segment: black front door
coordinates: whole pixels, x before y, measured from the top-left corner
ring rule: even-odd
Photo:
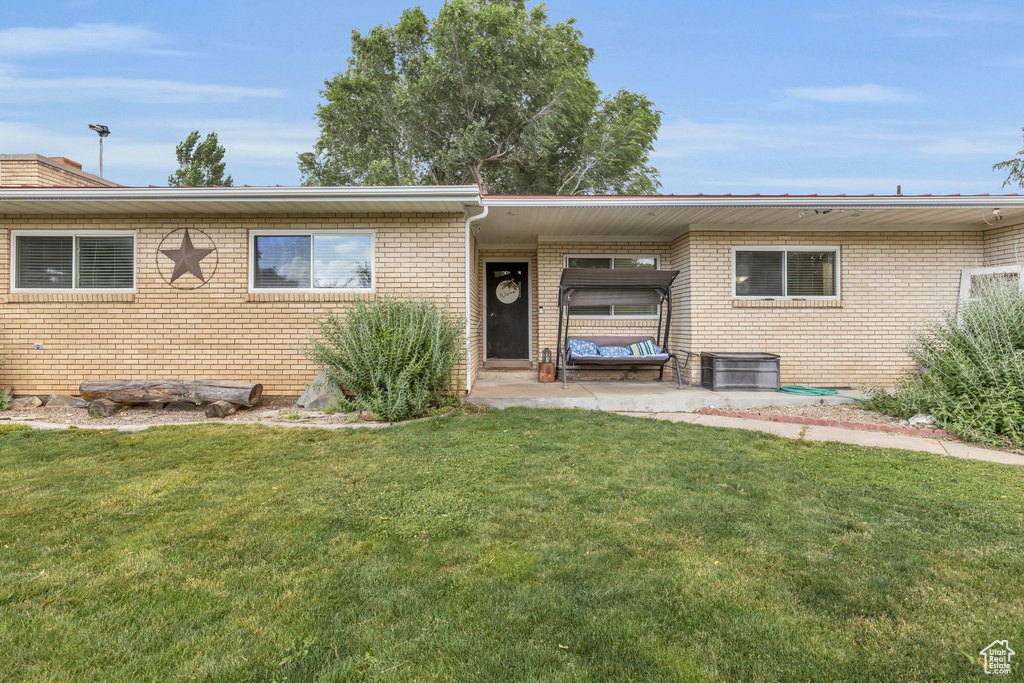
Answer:
[[[485,267],[486,335],[486,359],[529,359],[529,288],[528,262],[487,262]]]

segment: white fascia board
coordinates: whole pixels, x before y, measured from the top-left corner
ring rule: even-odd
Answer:
[[[0,200],[79,201],[199,201],[224,202],[229,201],[252,202],[326,201],[363,202],[398,201],[431,202],[457,202],[475,206],[480,204],[480,197],[476,185],[454,185],[447,186],[270,187],[152,188],[123,187],[105,188],[96,187],[82,188],[30,188],[10,187],[0,188]]]
[[[851,197],[683,197],[661,196],[641,197],[591,196],[539,197],[483,197],[482,205],[500,207],[567,208],[809,208],[894,208],[995,208],[1024,207],[1024,196],[1004,195],[1000,196],[927,196]]]

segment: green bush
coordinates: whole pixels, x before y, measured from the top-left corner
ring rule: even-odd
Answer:
[[[964,438],[991,445],[1024,448],[1024,296],[1016,286],[1006,286],[996,282],[984,287],[978,300],[947,312],[918,337],[907,351],[923,370],[900,380],[893,394],[875,388],[864,407],[905,418],[918,412],[931,413],[939,426]]]
[[[459,359],[463,343],[464,322],[433,302],[379,298],[374,301],[355,301],[345,313],[344,319],[331,310],[316,319],[320,337],[311,337],[307,356],[323,368],[330,381],[344,387],[355,395],[354,403],[361,409],[369,410],[376,419],[395,421],[420,417],[441,403],[450,403],[455,395],[451,380],[451,371]]]

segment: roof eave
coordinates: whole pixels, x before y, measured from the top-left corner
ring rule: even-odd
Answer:
[[[133,187],[98,188],[40,188],[6,187],[0,188],[0,201],[88,201],[107,202],[111,201],[266,202],[312,201],[337,202],[357,202],[404,201],[449,203],[454,202],[470,205],[479,205],[480,196],[476,185],[457,185],[453,186],[285,187],[211,187],[207,188]]]

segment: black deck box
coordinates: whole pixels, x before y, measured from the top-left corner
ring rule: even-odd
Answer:
[[[712,391],[778,391],[780,387],[780,367],[778,355],[767,353],[723,352],[702,352],[701,357],[701,386]]]

